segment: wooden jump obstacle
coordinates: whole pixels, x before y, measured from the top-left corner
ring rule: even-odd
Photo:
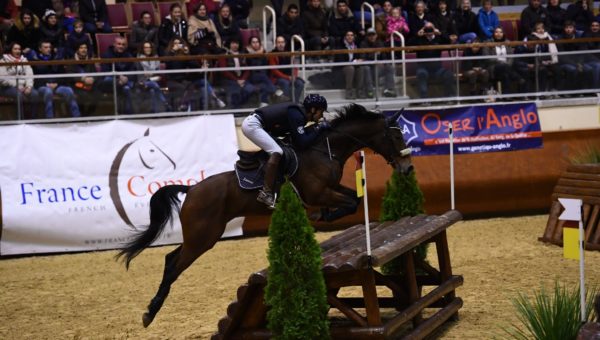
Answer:
[[[564,210],[557,198],[571,198],[582,199],[583,203],[583,218],[585,238],[585,249],[590,250],[600,250],[600,164],[584,164],[582,165],[572,165],[568,166],[566,172],[561,175],[552,195],[552,203],[546,228],[543,236],[539,238],[540,241],[554,244],[562,246],[563,240],[563,227],[577,227],[577,223],[573,222],[558,220],[558,218]]]
[[[328,293],[327,298],[330,308],[340,312],[333,315],[330,309],[330,331],[332,339],[388,339],[402,336],[407,339],[422,339],[450,318],[457,318],[457,312],[463,303],[461,298],[455,296],[455,289],[463,283],[463,278],[452,274],[446,231],[448,227],[463,218],[458,211],[451,211],[439,216],[419,215],[381,224],[371,223],[372,268],[367,261],[364,225],[357,225],[346,230],[321,243],[324,275]],[[247,284],[242,285],[237,292],[237,300],[229,305],[226,316],[218,322],[218,331],[213,335],[212,340],[229,339],[269,339],[272,335],[266,327],[267,307],[264,302],[264,291],[267,281],[267,269],[250,275]],[[414,247],[426,243],[434,243],[437,252],[439,270],[414,256]],[[399,256],[403,265],[402,275],[392,276],[385,275],[374,269]],[[342,287],[362,286],[362,297],[343,297],[337,295]],[[387,287],[390,296],[378,296],[378,287]],[[423,312],[426,307],[440,309],[426,318]],[[434,286],[427,294],[421,295],[423,286]]]

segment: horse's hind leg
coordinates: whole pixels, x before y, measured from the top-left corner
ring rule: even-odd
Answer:
[[[165,268],[162,281],[155,296],[151,301],[148,307],[148,311],[142,317],[144,327],[148,327],[162,306],[170,291],[171,285],[176,281],[180,274],[184,271],[200,256],[207,251],[212,248],[219,239],[225,228],[226,223],[219,223],[219,225],[211,225],[213,232],[207,232],[208,223],[205,221],[196,221],[188,230],[184,229],[184,243],[165,257]]]

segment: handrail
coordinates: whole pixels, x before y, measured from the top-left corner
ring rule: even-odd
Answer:
[[[363,2],[361,5],[361,24],[363,31],[365,28],[365,13],[364,8],[365,6],[368,7],[371,13],[371,27],[374,28],[375,26],[375,10],[373,6],[369,3],[367,2]]]
[[[269,50],[267,47],[267,20],[266,11],[267,11],[271,12],[272,20],[272,28],[273,46],[274,48],[275,44],[277,35],[276,32],[276,23],[277,17],[275,11],[271,6],[267,5],[266,4],[263,8],[262,12],[263,20],[263,42],[264,46],[263,46],[265,50]]]
[[[305,50],[305,45],[304,41],[301,36],[297,35],[293,35],[291,38],[291,52],[295,52],[295,46],[294,42],[297,41],[300,43],[301,52],[303,52],[300,58],[301,58],[302,72],[302,79],[306,81],[306,77],[305,56],[304,54]],[[294,59],[292,56],[292,64]]]
[[[407,96],[406,73],[406,67],[405,56],[406,52],[403,48],[401,52],[402,58],[402,76],[403,96],[405,97]],[[401,47],[405,48],[405,41],[404,37],[401,33],[397,31],[392,31],[390,38],[390,45],[393,50],[395,46],[395,41],[394,37],[396,36],[400,38],[401,43]],[[392,63],[394,67],[394,73],[395,71],[395,54],[392,50],[391,55]]]

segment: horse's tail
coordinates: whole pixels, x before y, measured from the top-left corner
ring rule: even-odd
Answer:
[[[182,185],[169,185],[161,188],[152,195],[150,202],[150,223],[147,229],[136,234],[133,240],[127,243],[123,249],[116,255],[117,260],[123,255],[127,270],[131,261],[153,242],[157,239],[162,232],[165,226],[172,218],[173,208],[179,209],[179,198],[176,196],[180,193],[187,193],[190,187]]]

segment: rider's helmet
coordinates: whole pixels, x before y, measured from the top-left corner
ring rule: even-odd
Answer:
[[[321,110],[326,111],[328,106],[326,98],[318,94],[310,94],[305,97],[305,98],[303,102],[303,105],[306,110],[310,110],[313,107]]]

